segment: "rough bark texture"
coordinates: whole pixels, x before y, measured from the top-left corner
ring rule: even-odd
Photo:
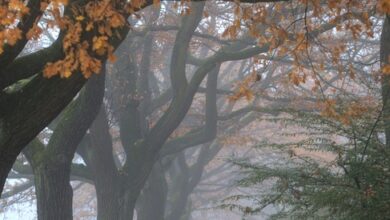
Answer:
[[[43,146],[37,139],[24,152],[29,159],[30,163],[33,168],[37,199],[38,220],[50,220],[54,219],[63,220],[67,220],[72,219],[72,188],[70,184],[70,175],[73,156],[79,143],[96,116],[103,99],[104,89],[104,73],[94,76],[87,82],[86,86],[77,99],[70,104],[60,116],[61,118],[54,131],[47,146]]]
[[[60,113],[73,98],[84,84],[85,80],[81,75],[76,74],[67,80],[56,78],[50,79],[44,79],[40,76],[35,77],[31,82],[21,89],[10,94],[5,94],[4,90],[0,96],[0,185],[0,193],[2,192],[6,178],[16,158],[25,146]]]
[[[73,193],[69,178],[70,168],[66,163],[51,164],[49,163],[39,167],[34,170],[35,180],[35,185],[37,201],[38,220],[50,220],[54,219],[63,220],[69,220],[73,219],[72,212],[72,203]]]

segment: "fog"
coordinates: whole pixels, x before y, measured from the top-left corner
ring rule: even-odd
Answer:
[[[383,219],[388,207],[389,160],[383,159],[388,153],[383,87],[379,79],[380,41],[383,19],[376,15],[371,17],[373,36],[369,37],[361,31],[359,38],[348,29],[336,30],[329,14],[319,18],[313,15],[314,6],[305,10],[297,2],[276,11],[274,3],[241,6],[241,11],[254,10],[248,19],[237,27],[231,26],[237,19],[236,4],[210,1],[206,3],[183,4],[165,3],[144,9],[129,18],[130,31],[114,53],[115,59],[105,62],[99,74],[93,74],[73,100],[21,153],[9,174],[0,202],[0,219],[20,220],[39,219],[121,220],[125,219],[148,220],[197,220],[210,219],[221,220],[314,219],[344,219],[349,210],[360,209],[367,213],[375,212],[383,216],[368,219]],[[59,36],[56,28],[43,32],[40,40],[30,41],[23,54],[30,54],[51,44]],[[71,209],[61,208],[60,198],[70,197]],[[265,22],[248,24],[263,13],[267,13]],[[302,49],[299,41],[301,35],[307,45]],[[350,197],[350,201],[335,203],[345,197]],[[374,197],[384,203],[370,206],[375,201]],[[254,27],[258,34],[253,36]]]

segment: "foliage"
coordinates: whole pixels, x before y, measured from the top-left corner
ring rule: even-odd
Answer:
[[[243,187],[257,187],[272,184],[271,190],[253,195],[237,195],[226,199],[223,207],[240,210],[246,215],[260,213],[266,206],[273,206],[277,211],[272,215],[271,219],[314,219],[386,219],[390,214],[390,161],[389,157],[390,149],[386,148],[381,137],[383,133],[383,126],[380,121],[381,113],[366,114],[348,125],[335,119],[313,113],[291,112],[293,115],[292,119],[277,119],[289,125],[293,125],[303,127],[305,131],[294,133],[304,138],[298,141],[280,144],[274,143],[264,143],[260,147],[273,147],[283,150],[290,149],[284,163],[263,165],[249,160],[233,160],[235,164],[241,167],[247,176],[239,181],[239,185]],[[312,153],[317,151],[330,153],[335,157],[325,160],[314,157]],[[305,149],[306,154],[296,153],[296,149]],[[243,205],[243,201],[249,202],[250,205]]]
[[[49,62],[44,69],[44,76],[49,77],[57,75],[68,78],[73,72],[80,71],[88,78],[94,73],[99,73],[101,66],[101,61],[107,58],[112,61],[116,60],[113,54],[114,48],[108,40],[114,36],[119,36],[118,29],[131,25],[125,19],[131,15],[137,16],[137,11],[151,4],[157,5],[161,2],[156,0],[150,1],[141,0],[125,1],[112,1],[108,0],[96,1],[70,1],[66,0],[40,1],[38,9],[33,7],[34,1],[24,2],[19,0],[3,1],[0,6],[0,55],[4,52],[4,46],[13,46],[22,39],[38,39],[42,32],[51,28],[59,28],[61,32],[60,38],[63,44],[64,57],[54,62]],[[281,2],[276,3],[273,7],[263,4],[250,5],[240,4],[241,1],[235,1],[235,6],[233,14],[233,22],[223,31],[222,36],[228,38],[237,38],[242,36],[244,32],[248,32],[250,36],[256,39],[259,46],[268,45],[270,51],[276,49],[279,55],[290,53],[294,55],[294,69],[289,75],[294,84],[304,83],[309,75],[303,71],[305,69],[302,64],[305,54],[311,53],[311,44],[316,35],[309,32],[320,28],[319,19],[337,26],[337,30],[348,31],[356,38],[363,33],[372,36],[370,16],[374,13],[369,11],[375,8],[380,13],[385,14],[390,11],[390,0],[370,0],[360,1],[354,0],[350,1],[332,0],[325,4],[318,0],[298,0],[289,5]],[[192,11],[188,1],[181,1],[174,6],[180,9],[182,14],[188,14]],[[305,19],[305,27],[300,31],[293,30],[293,22]],[[342,50],[342,45],[336,45],[335,49],[329,54],[334,57],[335,63],[339,59],[338,54]],[[25,30],[21,26],[25,19],[35,19],[32,25]],[[53,19],[43,25],[38,24],[43,14]],[[304,10],[301,17],[294,21],[294,12],[298,10]],[[251,94],[247,91],[241,93],[248,98]],[[34,11],[40,11],[35,17],[30,15]],[[319,67],[313,67],[314,72],[319,71]],[[267,2],[266,0],[250,1],[251,2]],[[343,25],[337,24],[341,21],[346,21]],[[312,75],[313,80],[318,80],[316,76]]]

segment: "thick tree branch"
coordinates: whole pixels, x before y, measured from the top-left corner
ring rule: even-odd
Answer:
[[[63,57],[62,46],[62,37],[59,37],[52,45],[48,47],[38,51],[18,58],[6,67],[0,70],[1,77],[0,84],[0,91],[18,81],[32,76],[35,74],[40,73],[48,62],[53,62]]]
[[[212,140],[216,137],[217,127],[217,90],[217,85],[219,70],[219,65],[211,72],[208,75],[206,94],[206,107],[205,105],[206,113],[206,121],[205,126],[200,129],[190,132],[183,136],[170,141],[165,144],[162,148],[159,157],[161,158],[171,154],[174,154],[183,150],[190,147],[202,144],[208,142]]]

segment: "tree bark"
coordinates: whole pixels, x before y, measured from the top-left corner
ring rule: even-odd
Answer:
[[[383,113],[383,118],[385,127],[386,147],[390,149],[390,75],[388,74],[383,74],[382,85],[382,91]],[[381,37],[380,50],[380,56],[381,66],[389,65],[390,63],[390,18],[388,14],[385,18],[383,25]]]
[[[36,189],[38,218],[40,220],[51,220],[55,219],[62,220],[69,220],[73,218],[72,207],[72,202],[73,192],[70,183],[70,177],[72,161],[74,154],[79,143],[96,116],[103,99],[105,77],[104,71],[99,75],[93,76],[88,83],[77,99],[71,103],[61,115],[61,119],[54,131],[47,146],[44,146],[38,139],[34,140],[24,152],[30,163],[34,171]]]
[[[73,220],[72,207],[72,203],[73,193],[72,188],[70,184],[70,168],[69,164],[64,161],[59,162],[55,162],[55,164],[50,163],[42,165],[34,170],[35,182],[35,188],[37,199],[37,204],[38,220],[51,220],[55,219],[62,220]]]
[[[49,79],[45,79],[41,76],[37,76],[30,81],[25,87],[12,93],[2,94],[6,92],[4,91],[0,95],[0,195],[2,191],[8,174],[17,157],[25,146],[58,115],[73,98],[84,84],[85,80],[81,75],[76,74],[69,79],[65,80],[59,78]]]
[[[165,213],[165,209],[167,197],[167,183],[165,177],[165,172],[161,164],[157,162],[154,167],[142,192],[137,202],[137,220],[164,220]]]

